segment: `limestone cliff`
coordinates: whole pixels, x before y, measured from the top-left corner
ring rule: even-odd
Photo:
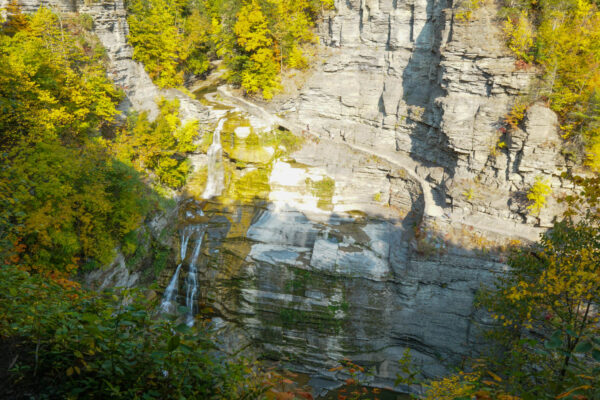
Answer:
[[[62,11],[92,14],[95,31],[108,51],[111,77],[126,91],[128,101],[123,106],[156,113],[155,98],[159,95],[180,98],[184,118],[196,118],[212,123],[224,118],[223,143],[227,176],[225,195],[208,201],[194,201],[191,184],[180,209],[180,232],[190,225],[202,225],[200,260],[190,260],[191,251],[183,251],[182,265],[197,264],[200,285],[198,301],[214,310],[218,326],[237,327],[238,343],[253,343],[263,354],[288,361],[298,368],[340,378],[327,370],[344,357],[375,368],[375,383],[388,384],[394,380],[404,349],[409,348],[428,376],[440,375],[480,348],[480,332],[490,321],[472,305],[475,292],[505,268],[505,246],[516,239],[535,240],[541,229],[534,224],[547,225],[556,210],[551,206],[539,219],[526,215],[523,195],[538,174],[550,177],[556,194],[563,190],[558,170],[565,164],[560,157],[556,115],[540,103],[530,108],[521,127],[508,137],[501,131],[503,117],[520,95],[528,91],[533,71],[519,70],[505,49],[492,4],[475,11],[473,21],[457,23],[452,3],[445,0],[335,0],[336,10],[320,21],[321,61],[296,93],[282,95],[264,109],[221,90],[221,97],[230,99],[217,104],[214,92],[194,100],[175,90],[158,91],[140,65],[131,59],[132,51],[126,41],[127,25],[122,1],[92,3],[58,0],[27,0],[22,3],[28,12],[46,4]],[[307,136],[305,143],[292,151],[284,146],[280,125]],[[208,158],[197,153],[191,157],[197,173],[191,181],[202,181]],[[160,284],[165,287],[176,268],[164,271]],[[183,268],[178,287],[182,297],[187,272]]]
[[[363,145],[378,153],[400,158],[405,154],[422,163],[418,171],[434,187],[438,204],[452,214],[484,214],[506,220],[535,223],[535,218],[527,217],[522,200],[524,193],[538,175],[551,176],[553,188],[560,193],[559,169],[565,164],[559,154],[560,138],[557,132],[557,119],[553,112],[542,105],[531,107],[526,116],[525,129],[508,138],[502,131],[503,119],[519,96],[527,94],[534,71],[520,70],[504,44],[494,5],[489,2],[474,12],[472,21],[457,22],[452,2],[444,0],[348,0],[336,2],[336,12],[324,18],[320,26],[320,36],[325,49],[322,62],[295,96],[281,98],[278,110],[289,118],[337,140]],[[542,224],[547,225],[555,211],[551,207],[540,215]],[[508,147],[498,148],[500,142],[507,143]],[[472,190],[476,196],[464,196]]]

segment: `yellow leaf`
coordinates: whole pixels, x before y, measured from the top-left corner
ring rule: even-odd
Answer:
[[[66,372],[66,375],[70,377],[71,376],[73,375],[74,371],[72,367],[69,367]]]
[[[583,385],[572,389],[557,396],[556,399],[561,399],[567,397],[574,392],[578,390],[584,390],[589,389],[592,387],[589,385]]]
[[[503,381],[502,380],[502,378],[496,374],[491,371],[487,370],[489,371],[487,371],[490,376],[495,380],[499,382]]]

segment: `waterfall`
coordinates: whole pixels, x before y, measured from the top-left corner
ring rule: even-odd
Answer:
[[[182,232],[180,254],[181,258],[181,262],[178,266],[169,284],[165,290],[163,299],[160,307],[163,312],[173,312],[178,292],[178,283],[180,271],[185,259],[187,252],[187,248],[190,240],[194,234],[197,234],[196,242],[189,265],[189,270],[186,282],[186,305],[188,309],[187,322],[188,325],[193,325],[195,308],[195,303],[197,295],[197,263],[204,235],[206,229],[206,225],[192,225],[184,228]]]
[[[186,305],[188,312],[186,322],[188,326],[192,326],[194,323],[194,317],[196,306],[197,290],[198,292],[197,281],[197,262],[201,248],[205,230],[207,225],[201,225],[199,231],[198,236],[192,257],[189,267],[189,270],[186,281]]]
[[[169,284],[165,290],[163,299],[160,307],[163,312],[169,313],[173,311],[173,306],[174,306],[173,302],[177,295],[178,278],[180,270],[182,263],[180,263],[177,268]]]
[[[213,141],[207,152],[208,158],[208,167],[207,184],[202,196],[205,199],[209,199],[216,196],[219,196],[222,192],[224,188],[224,172],[222,156],[222,147],[220,138],[225,120],[223,117],[219,122],[217,127],[213,135]]]
[[[180,253],[181,261],[171,279],[169,284],[165,290],[163,299],[160,306],[162,311],[167,312],[172,312],[174,305],[174,300],[176,299],[178,291],[178,279],[181,267],[183,263],[186,256],[188,244],[191,237],[194,231],[193,227],[189,226],[184,228],[181,235],[181,240]]]

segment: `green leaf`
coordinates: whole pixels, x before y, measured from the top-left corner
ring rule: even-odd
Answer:
[[[598,362],[600,362],[600,350],[596,349],[593,349],[591,354],[592,354],[593,359]]]
[[[168,344],[168,351],[170,352],[174,350],[179,346],[180,342],[180,337],[176,335],[170,338]]]
[[[592,348],[592,344],[590,342],[586,341],[585,342],[581,342],[575,347],[574,352],[577,353],[585,353],[589,352]]]

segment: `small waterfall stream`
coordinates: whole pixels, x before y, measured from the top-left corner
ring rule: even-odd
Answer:
[[[202,196],[205,199],[209,199],[220,195],[224,188],[224,170],[222,156],[221,133],[226,119],[222,118],[219,122],[217,127],[213,135],[213,141],[207,152],[208,158],[208,171],[206,187]]]
[[[207,226],[205,223],[198,225],[190,225],[184,228],[181,235],[181,247],[180,252],[181,260],[165,291],[161,306],[162,312],[174,312],[178,293],[179,274],[187,253],[187,249],[192,236],[196,235],[196,240],[191,258],[189,261],[189,268],[186,280],[186,306],[188,310],[186,318],[186,324],[191,327],[194,323],[194,316],[196,309],[196,302],[198,290],[197,283],[197,266],[204,236]],[[202,197],[206,199],[212,198],[221,194],[224,188],[224,170],[222,156],[221,134],[226,118],[221,118],[213,134],[213,141],[207,152],[208,160],[208,171],[206,187],[203,193]]]
[[[165,290],[163,299],[161,303],[161,310],[164,312],[173,312],[174,304],[174,300],[176,299],[178,292],[178,279],[181,267],[182,266],[186,256],[188,244],[190,239],[194,232],[193,227],[188,226],[183,229],[181,237],[180,257],[181,261],[171,279],[169,284]]]
[[[181,236],[181,246],[180,251],[181,261],[171,279],[169,284],[165,290],[163,299],[160,307],[163,312],[171,313],[175,311],[176,301],[178,293],[180,270],[184,263],[186,256],[189,243],[193,236],[196,236],[196,240],[191,258],[189,261],[189,269],[186,281],[186,306],[188,309],[188,313],[186,317],[186,323],[191,327],[194,323],[194,316],[196,308],[195,304],[198,290],[197,285],[197,264],[202,245],[203,239],[206,229],[206,224],[186,226],[183,230]]]
[[[190,262],[189,269],[186,281],[186,305],[188,312],[186,319],[187,326],[193,326],[194,322],[194,316],[196,308],[196,301],[198,289],[197,284],[197,263],[203,240],[204,234],[206,229],[206,225],[200,225],[196,227],[198,233],[193,253]]]

